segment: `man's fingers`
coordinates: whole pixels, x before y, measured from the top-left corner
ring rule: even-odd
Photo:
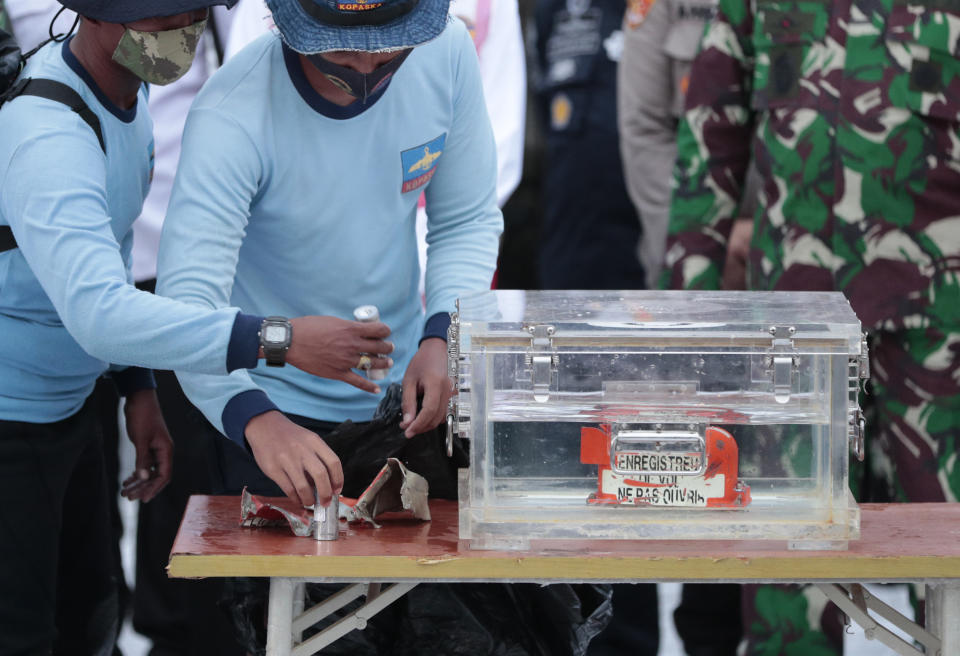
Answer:
[[[328,505],[332,497],[332,489],[327,468],[324,462],[318,457],[315,456],[308,459],[304,464],[307,473],[312,481],[313,486],[316,491],[315,499],[322,505]]]
[[[392,358],[380,356],[376,356],[374,357],[370,357],[370,369],[387,369],[391,368],[395,364]]]
[[[154,463],[151,451],[146,441],[138,442],[135,447],[135,475],[142,480],[146,480],[150,477],[151,471],[151,467]]]
[[[451,395],[452,385],[447,377],[425,386],[421,409],[415,420],[405,431],[405,436],[410,438],[433,428],[441,423],[446,418],[447,404]]]
[[[166,486],[167,481],[158,478],[149,480],[144,486],[144,488],[140,498],[143,503],[148,503]]]
[[[285,472],[281,470],[281,471],[270,477],[281,489],[288,498],[295,503],[300,503],[299,495],[297,493],[295,486]],[[303,505],[310,505],[308,504],[300,504]]]
[[[436,414],[438,405],[438,400],[439,396],[435,385],[428,384],[424,386],[424,391],[421,409],[414,420],[405,430],[405,436],[409,438],[414,436],[431,428],[430,422]]]
[[[296,494],[295,499],[301,506],[311,506],[315,503],[314,482],[304,469],[304,463],[301,461],[295,465],[291,471],[287,471],[287,474],[293,484]]]
[[[367,339],[383,340],[391,334],[390,328],[383,322],[375,321],[377,322],[356,322],[359,327],[359,334],[363,337]]]
[[[155,460],[157,469],[156,473],[157,477],[165,481],[164,486],[170,478],[172,474],[173,444],[171,440],[167,439],[158,439],[154,448]]]
[[[319,443],[316,449],[317,456],[325,467],[331,488],[333,493],[339,494],[343,487],[344,478],[342,464],[340,460],[332,449],[318,436]]]
[[[402,419],[400,423],[400,428],[405,429],[412,423],[416,414],[417,404],[416,402],[418,390],[418,381],[412,376],[404,378],[402,386],[401,408],[402,412]]]
[[[121,495],[131,500],[135,500],[139,499],[147,482],[138,480],[128,485],[126,484],[121,487]]]
[[[358,348],[360,352],[379,355],[388,355],[393,352],[395,347],[392,342],[376,339],[365,339],[359,344]]]
[[[374,394],[379,394],[381,390],[380,387],[368,379],[352,371],[346,371],[339,379],[362,390]]]

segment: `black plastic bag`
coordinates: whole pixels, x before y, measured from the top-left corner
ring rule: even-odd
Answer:
[[[350,632],[320,652],[326,656],[584,656],[591,640],[607,626],[612,615],[611,586],[598,584],[554,584],[550,585],[509,583],[422,583],[371,619],[364,630]],[[227,589],[228,609],[238,629],[237,641],[252,655],[265,655],[265,616],[268,588],[268,579],[229,579]],[[344,587],[339,584],[307,584],[308,607],[321,602]],[[305,639],[334,623],[363,604],[357,599],[304,633]]]
[[[592,584],[429,583],[421,584],[371,619],[363,631],[352,631],[320,652],[325,655],[354,656],[584,656],[590,641],[606,627],[612,616],[611,586]],[[341,459],[345,480],[344,496],[357,497],[373,479],[389,456],[398,458],[411,470],[428,479],[431,498],[457,499],[457,468],[469,466],[467,445],[455,436],[453,459],[446,456],[445,425],[408,440],[399,427],[401,393],[399,384],[390,386],[373,419],[366,424],[343,423],[323,438]],[[251,655],[265,655],[265,622],[268,592],[268,579],[228,579],[223,604],[238,630],[237,640]],[[320,602],[344,587],[340,584],[307,584],[308,607]],[[358,599],[303,634],[305,639],[362,605]]]
[[[340,459],[343,467],[345,485],[341,495],[357,499],[390,457],[398,458],[408,468],[428,480],[430,497],[451,500],[457,499],[457,469],[467,467],[469,463],[468,453],[463,441],[455,435],[453,454],[449,459],[446,455],[446,427],[443,423],[437,428],[408,439],[399,426],[401,415],[401,385],[391,384],[371,421],[361,424],[345,421],[323,438]]]
[[[9,89],[15,81],[20,71],[22,62],[21,51],[14,36],[0,29],[0,94]]]

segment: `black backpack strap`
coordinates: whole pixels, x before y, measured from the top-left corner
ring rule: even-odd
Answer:
[[[63,83],[54,80],[41,78],[26,78],[23,88],[17,95],[24,95],[35,96],[59,102],[67,106],[73,111],[79,115],[81,119],[89,125],[96,135],[102,151],[106,153],[105,144],[99,119],[75,90]]]
[[[18,96],[24,95],[40,97],[62,103],[79,115],[81,119],[89,125],[96,135],[101,148],[106,153],[105,144],[99,119],[75,90],[63,83],[51,79],[35,78],[25,78],[20,80],[6,93],[0,99],[0,105]],[[0,226],[0,253],[17,248],[17,244],[10,226]]]
[[[2,225],[4,226],[0,226],[0,253],[17,248],[17,244],[11,229],[10,226]]]

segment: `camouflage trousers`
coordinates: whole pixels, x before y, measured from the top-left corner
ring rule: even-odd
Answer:
[[[867,420],[867,457],[862,466],[851,467],[851,488],[860,502],[931,502],[956,501],[960,496],[960,466],[958,460],[960,433],[960,325],[947,330],[933,327],[892,332],[879,332],[870,336],[871,379],[861,400]],[[840,611],[812,586],[748,585],[742,589],[744,640],[738,652],[745,656],[837,656],[843,654],[843,619]]]

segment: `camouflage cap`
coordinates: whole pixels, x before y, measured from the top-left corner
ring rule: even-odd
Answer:
[[[63,6],[83,16],[110,23],[127,23],[150,18],[170,16],[220,5],[232,8],[238,0],[59,0]]]

